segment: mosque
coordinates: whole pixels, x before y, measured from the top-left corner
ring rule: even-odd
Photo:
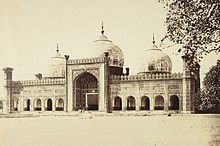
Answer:
[[[186,57],[182,56],[183,62],[183,69],[182,73],[172,73],[172,63],[170,57],[167,55],[156,45],[154,39],[152,45],[152,46],[145,51],[145,57],[142,61],[143,63],[142,68],[136,75],[130,75],[129,68],[123,68],[125,58],[121,49],[110,40],[104,33],[103,26],[99,39],[94,41],[95,53],[91,58],[76,59],[72,59],[67,55],[64,56],[59,53],[59,49],[57,45],[56,55],[51,58],[50,72],[44,75],[40,73],[35,75],[37,79],[31,80],[25,80],[15,81],[12,79],[13,75],[12,73],[13,69],[9,67],[3,69],[5,77],[4,80],[4,95],[1,101],[3,107],[2,112],[6,114],[16,112],[20,113],[27,112],[34,112],[39,113],[51,111],[54,112],[58,112],[62,111],[69,112],[76,111],[80,109],[94,111],[106,112],[108,113],[122,111],[163,111],[183,113],[194,113],[194,94],[198,92],[200,87],[200,83],[199,66],[194,73],[190,72],[187,66]]]

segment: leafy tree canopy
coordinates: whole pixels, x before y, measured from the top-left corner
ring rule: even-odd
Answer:
[[[203,82],[204,88],[201,93],[201,108],[204,110],[215,110],[216,107],[219,103],[220,105],[220,60],[218,60],[217,63],[217,65],[213,66],[206,75]]]
[[[211,52],[216,52],[216,53],[220,52],[220,0],[159,0],[159,2],[163,3],[165,8],[167,9],[166,23],[167,25],[167,34],[162,41],[166,38],[177,44],[181,44],[182,48],[177,51],[181,52],[187,56],[187,61],[191,68],[203,58],[203,56]]]

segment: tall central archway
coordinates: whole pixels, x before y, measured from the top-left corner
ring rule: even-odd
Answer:
[[[98,82],[97,78],[93,75],[87,72],[81,74],[75,81],[76,105],[76,109],[83,109],[94,110],[98,110]]]

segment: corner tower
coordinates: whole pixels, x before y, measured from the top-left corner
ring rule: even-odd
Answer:
[[[182,105],[183,103],[182,108],[183,106],[182,111],[184,113],[192,113],[194,112],[193,99],[194,101],[193,95],[195,92],[194,87],[195,89],[195,84],[194,79],[192,75],[189,67],[187,61],[187,56],[185,55],[182,56],[183,62],[183,70],[182,87],[182,101],[183,99]]]
[[[13,103],[14,103],[12,99],[12,74],[13,68],[7,67],[3,69],[4,73],[4,88],[3,103],[3,113],[6,114],[7,114],[13,111],[13,106],[14,108]]]

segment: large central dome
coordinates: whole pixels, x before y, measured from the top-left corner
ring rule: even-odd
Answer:
[[[170,57],[166,54],[160,49],[155,45],[155,41],[153,41],[153,44],[151,48],[145,51],[144,62],[141,67],[141,69],[140,73],[147,73],[160,72],[158,73],[166,72],[170,73],[172,70],[172,63]]]
[[[123,67],[124,63],[124,57],[123,53],[120,48],[116,45],[104,35],[104,29],[103,31],[102,29],[101,34],[98,39],[94,41],[93,49],[94,49],[93,53],[90,55],[93,57],[104,57],[104,52],[108,52],[109,54],[110,60],[109,65],[112,66],[119,67]]]

